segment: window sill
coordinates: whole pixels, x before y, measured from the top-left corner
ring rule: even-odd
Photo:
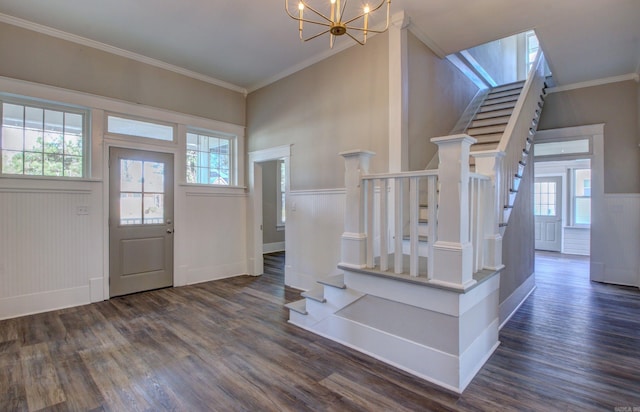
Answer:
[[[40,176],[4,175],[0,175],[0,191],[9,192],[91,192],[94,188],[94,183],[100,183],[103,181],[99,179],[67,178]]]
[[[575,229],[590,230],[591,226],[589,225],[572,225],[570,226],[564,226],[565,229]]]
[[[199,184],[185,183],[180,183],[179,186],[188,195],[219,195],[242,196],[246,196],[246,187],[240,186],[212,185]]]

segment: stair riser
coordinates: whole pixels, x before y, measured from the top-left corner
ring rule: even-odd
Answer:
[[[521,90],[523,87],[525,82],[524,81],[520,81],[518,82],[512,83],[499,86],[495,87],[490,91],[493,92],[501,92],[501,91],[517,89]]]
[[[519,95],[522,89],[520,88],[516,88],[518,89],[514,89],[502,91],[492,91],[487,97],[487,99],[499,98],[504,97],[515,96]]]
[[[514,102],[516,101],[498,104],[493,104],[481,107],[478,112],[481,113],[491,112],[497,110],[510,109],[511,111],[514,107],[516,102]]]
[[[500,117],[496,117],[488,119],[476,120],[475,120],[471,123],[470,128],[489,126],[506,124],[509,120],[509,116],[502,116]]]
[[[491,118],[506,116],[510,116],[513,110],[511,108],[507,109],[506,109],[491,111],[480,113],[478,113],[474,119],[475,120],[482,120],[486,119]]]

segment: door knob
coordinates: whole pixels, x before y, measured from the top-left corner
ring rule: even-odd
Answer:
[[[167,228],[166,233],[170,234],[174,232],[172,229],[168,229]]]

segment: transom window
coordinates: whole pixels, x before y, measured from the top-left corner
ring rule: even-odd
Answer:
[[[10,175],[49,176],[80,178],[84,176],[84,161],[87,112],[82,110],[76,110],[50,105],[42,105],[10,101],[2,101],[2,127],[0,135],[1,167],[1,173]]]
[[[153,122],[138,120],[110,115],[107,115],[107,129],[109,133],[147,138],[166,141],[174,141],[174,127],[169,125],[161,124]]]
[[[218,185],[235,185],[234,166],[234,148],[235,138],[211,133],[201,132],[187,132],[187,146],[186,155],[187,159],[186,172],[187,183]]]

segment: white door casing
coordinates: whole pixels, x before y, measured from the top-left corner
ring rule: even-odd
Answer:
[[[535,177],[534,194],[535,236],[535,249],[560,252],[562,247],[562,177]]]

